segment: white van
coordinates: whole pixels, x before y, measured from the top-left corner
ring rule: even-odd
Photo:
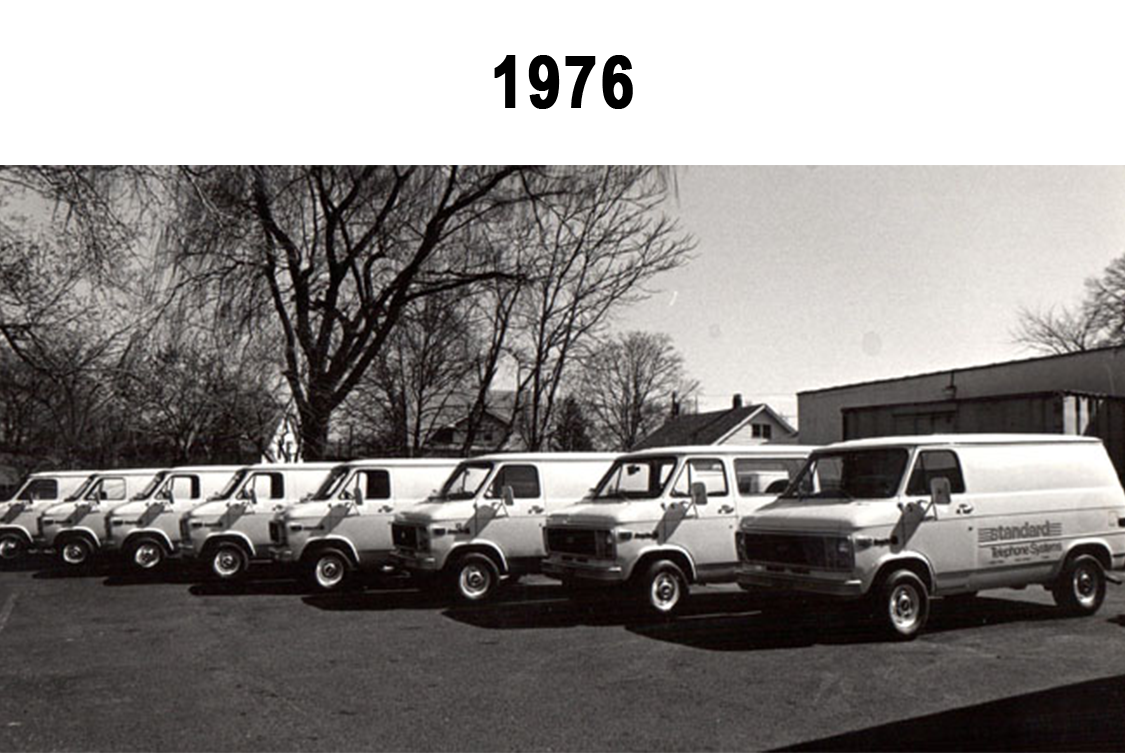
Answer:
[[[52,471],[29,474],[12,498],[0,504],[0,563],[10,564],[19,560],[36,546],[35,539],[38,533],[38,520],[44,509],[69,497],[91,476],[92,471]]]
[[[234,580],[245,576],[252,562],[270,562],[270,524],[275,514],[319,489],[328,474],[338,464],[322,462],[295,463],[264,463],[243,467],[234,474],[224,488],[210,499],[182,516],[180,523],[181,549],[184,556],[207,564],[213,576],[225,580]]]
[[[277,562],[298,562],[313,585],[322,590],[342,589],[349,576],[360,570],[381,570],[394,569],[390,563],[392,551],[391,525],[395,512],[420,502],[436,491],[458,464],[457,460],[434,459],[388,459],[384,460],[359,460],[336,466],[313,496],[278,513],[270,526],[272,555]]]
[[[544,551],[542,529],[547,515],[583,497],[605,472],[617,455],[609,453],[557,453],[494,454],[461,461],[434,498],[396,515],[392,528],[396,563],[416,576],[440,576],[444,582],[452,585],[460,598],[474,603],[491,597],[501,581],[539,571]]]
[[[55,548],[63,563],[69,566],[79,566],[88,562],[92,554],[101,549],[106,535],[106,520],[109,513],[145,489],[163,469],[150,468],[99,471],[89,476],[85,483],[64,501],[46,508],[39,517],[36,541],[41,549]]]
[[[986,589],[1040,584],[1052,591],[1058,605],[1073,614],[1093,614],[1102,604],[1108,572],[1125,566],[1125,494],[1100,439],[1054,435],[963,435],[879,438],[838,443],[815,452],[782,497],[742,521],[737,538],[740,561],[738,580],[742,585],[855,599],[869,597],[876,618],[892,638],[911,639],[923,629],[929,613],[930,597],[969,594]]]
[[[628,584],[647,608],[659,615],[671,615],[687,598],[689,584],[734,582],[738,563],[733,536],[741,517],[774,500],[796,474],[813,448],[781,444],[742,447],[726,445],[653,448],[620,456],[589,499],[551,515],[546,523],[544,572],[577,589],[589,584],[615,585]]]
[[[179,554],[181,539],[180,519],[183,515],[215,494],[227,485],[239,466],[183,466],[169,469],[156,475],[150,484],[130,501],[117,507],[108,514],[103,550],[122,552],[129,564],[142,570],[153,570],[168,558]],[[63,561],[73,562],[64,553]]]

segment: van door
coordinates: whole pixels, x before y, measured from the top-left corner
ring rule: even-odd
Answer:
[[[336,533],[350,539],[362,559],[377,555],[381,557],[394,548],[391,537],[391,521],[395,513],[390,473],[385,469],[359,469],[343,488],[354,500],[357,490],[363,493],[363,503],[354,507],[350,514],[339,522],[335,530],[325,532]]]
[[[918,451],[903,497],[899,499],[903,514],[895,533],[903,540],[903,548],[918,552],[927,558],[933,567],[938,591],[963,591],[971,587],[970,579],[975,568],[976,542],[974,511],[971,496],[967,493],[959,459],[954,451],[943,449]],[[931,482],[937,478],[945,478],[950,482],[951,499],[949,503],[931,505]],[[924,518],[915,514],[925,510]]]
[[[546,517],[546,508],[539,470],[534,464],[507,463],[498,469],[483,496],[480,512],[491,516],[479,535],[500,545],[510,564],[521,570],[537,570],[539,560],[545,555],[542,530]],[[503,487],[512,487],[513,504],[505,505],[503,498]]]
[[[726,465],[720,457],[695,457],[686,459],[671,490],[665,509],[661,526],[661,541],[680,546],[690,553],[701,581],[733,578],[737,561],[734,532],[738,523],[737,506]],[[703,483],[707,493],[703,504],[692,504],[690,489],[693,483]]]

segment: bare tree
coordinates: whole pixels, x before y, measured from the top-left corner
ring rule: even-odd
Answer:
[[[614,311],[651,294],[644,286],[654,277],[687,263],[695,242],[679,231],[676,222],[659,212],[668,190],[664,172],[652,167],[610,167],[559,168],[559,178],[568,188],[529,205],[526,214],[531,230],[523,271],[527,279],[514,310],[513,337],[509,345],[519,373],[512,425],[519,425],[525,445],[533,451],[547,447],[554,408],[570,364],[597,336]]]
[[[594,350],[584,362],[581,393],[587,408],[602,433],[601,442],[607,449],[628,450],[658,427],[669,414],[672,398],[687,399],[698,390],[698,383],[686,377],[682,357],[676,352],[668,335],[633,331],[611,339]]]
[[[1019,321],[1013,336],[1015,341],[1043,353],[1055,354],[1079,352],[1094,348],[1125,343],[1125,255],[1115,260],[1103,271],[1102,276],[1089,278],[1085,281],[1086,295],[1082,302],[1074,308],[1060,308],[1037,312],[1024,309],[1019,312]]]
[[[350,395],[385,347],[408,306],[426,297],[471,286],[496,274],[492,266],[478,255],[472,238],[483,224],[502,218],[514,203],[528,199],[529,171],[516,167],[310,167],[284,168],[216,168],[183,170],[176,235],[171,239],[179,260],[194,272],[202,290],[226,300],[226,313],[251,323],[270,319],[281,333],[285,377],[299,414],[302,451],[309,460],[324,456],[332,413]]]

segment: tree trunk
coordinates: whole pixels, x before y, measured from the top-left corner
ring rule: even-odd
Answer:
[[[331,411],[326,406],[310,405],[300,411],[300,422],[299,433],[300,443],[299,450],[301,458],[305,461],[317,461],[325,459],[328,447],[328,437]]]

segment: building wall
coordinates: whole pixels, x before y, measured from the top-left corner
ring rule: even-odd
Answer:
[[[997,395],[1057,391],[1091,392],[1114,396],[1125,396],[1125,348],[1108,348],[1083,353],[1010,362],[987,366],[959,369],[905,378],[797,394],[801,441],[807,444],[822,444],[841,440],[844,436],[843,409],[853,407],[976,398]]]

